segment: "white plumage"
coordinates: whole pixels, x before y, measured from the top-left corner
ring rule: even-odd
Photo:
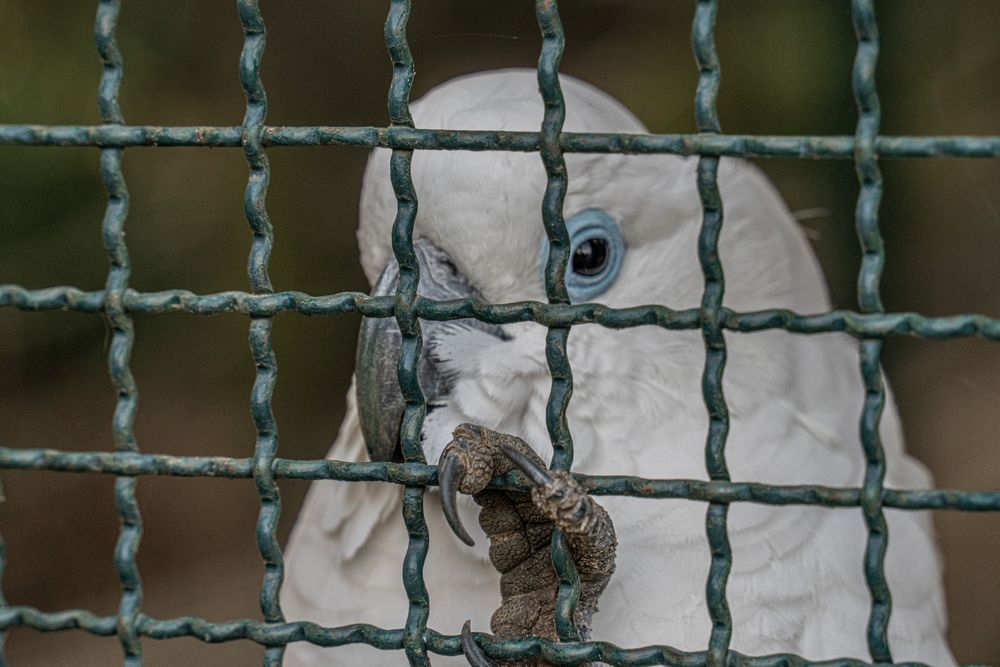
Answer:
[[[735,628],[731,648],[750,654],[792,652],[814,659],[868,656],[865,639],[870,600],[861,569],[866,532],[860,510],[763,506],[740,503],[728,513],[734,565],[727,590]],[[730,354],[724,384],[732,422],[726,453],[733,480],[859,486],[864,475],[857,425],[863,396],[855,341],[838,334],[797,336],[779,332],[725,334]],[[619,331],[589,325],[572,328],[568,344],[576,387],[568,413],[576,454],[574,470],[585,473],[705,479],[704,448],[707,418],[699,384],[705,352],[699,332],[671,332],[648,326]],[[487,301],[544,300],[540,251],[545,236],[539,216],[546,177],[538,154],[418,151],[411,170],[420,202],[415,233],[442,248]],[[403,625],[408,610],[400,572],[407,541],[400,514],[401,489],[389,484],[320,482],[313,485],[287,548],[283,604],[288,620],[310,620],[330,627],[363,621],[394,629]],[[568,154],[566,215],[599,206],[618,223],[628,248],[619,277],[597,301],[618,307],[658,302],[675,308],[697,307],[704,284],[696,252],[701,215],[693,158]],[[688,651],[705,649],[711,628],[703,595],[709,562],[703,502],[602,497],[619,536],[618,565],[593,620],[593,638],[631,647],[662,642]],[[800,229],[764,175],[745,162],[723,159],[718,175],[726,213],[720,248],[727,279],[725,305],[738,310],[785,308],[811,314],[831,308],[820,269]],[[469,421],[521,436],[547,459],[551,456],[543,415],[550,382],[544,355],[544,327],[528,323],[506,326],[509,341],[462,329],[436,343],[434,352],[456,381],[446,404],[428,414],[423,435],[427,461],[436,462],[456,423]],[[938,555],[928,514],[887,510],[891,536],[886,567],[894,602],[889,638],[895,659],[954,665],[945,637],[946,621]],[[472,501],[463,504],[463,521],[478,542],[473,550],[460,543],[444,522],[435,490],[424,504],[431,538],[425,573],[431,602],[430,627],[455,634],[468,617],[476,630],[488,631],[490,614],[499,605],[499,576],[490,565]],[[431,91],[411,108],[418,128],[537,130],[543,114],[534,71],[508,70],[458,78]],[[388,150],[375,150],[365,173],[358,234],[364,269],[373,284],[391,256],[390,230],[397,206],[389,183]],[[645,133],[643,125],[620,104],[588,84],[562,77],[567,109],[565,131]],[[930,487],[928,471],[904,453],[899,420],[891,399],[881,420],[890,487]],[[286,664],[405,664],[404,655],[357,645],[325,650],[299,643],[289,647]],[[344,423],[328,456],[344,460],[366,459],[352,387]]]

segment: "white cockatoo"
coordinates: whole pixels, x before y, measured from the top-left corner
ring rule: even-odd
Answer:
[[[860,509],[733,504],[728,512],[733,565],[727,589],[734,629],[731,647],[746,654],[797,653],[810,659],[867,658],[866,631],[870,600],[862,572],[866,530]],[[729,357],[723,384],[732,422],[725,454],[733,480],[859,487],[865,466],[857,428],[863,397],[856,342],[842,334],[800,336],[771,331],[746,334],[726,333]],[[654,303],[680,309],[699,306],[704,283],[696,249],[703,211],[696,188],[696,157],[566,154],[569,186],[563,209],[575,252],[566,279],[572,300],[623,307]],[[575,386],[567,414],[575,446],[574,472],[706,480],[704,449],[708,421],[700,384],[705,354],[700,331],[669,331],[650,326],[620,330],[589,325],[572,328],[568,346]],[[537,153],[417,151],[411,171],[419,201],[415,230],[423,275],[436,298],[476,295],[492,303],[545,299],[542,271],[547,244],[540,213],[546,175]],[[334,626],[362,622],[389,628],[403,627],[408,609],[400,569],[408,540],[401,517],[401,487],[389,483],[314,482],[286,549],[286,574],[281,600],[287,618]],[[628,648],[660,643],[691,651],[706,649],[711,627],[704,596],[709,564],[704,502],[601,497],[618,534],[617,568],[593,618],[592,637]],[[543,419],[550,382],[545,355],[545,328],[531,322],[501,326],[423,322],[425,342],[421,381],[431,403],[421,438],[427,461],[437,462],[457,423],[470,422],[522,437],[547,461],[553,454]],[[724,158],[718,171],[726,218],[719,246],[726,275],[725,305],[741,312],[778,307],[813,314],[831,309],[821,270],[801,230],[768,180],[749,163]],[[894,602],[888,637],[895,659],[954,665],[948,646],[940,561],[928,514],[887,510],[890,533],[886,570]],[[459,511],[477,546],[463,545],[445,522],[437,489],[426,494],[425,510],[431,541],[424,571],[430,598],[430,628],[454,635],[468,618],[476,631],[489,631],[490,615],[500,605],[499,575],[488,559],[487,542],[477,523],[478,506],[462,495]],[[435,88],[411,107],[417,128],[538,131],[544,110],[533,70],[504,70],[461,77]],[[328,456],[348,462],[390,457],[402,407],[394,397],[397,356],[367,338],[390,336],[393,319],[365,320],[355,384],[348,393],[346,418]],[[363,268],[376,293],[392,292],[396,272],[389,234],[397,206],[389,178],[389,150],[375,149],[364,176],[358,234]],[[567,132],[647,132],[624,106],[591,85],[563,75]],[[880,423],[888,470],[887,487],[929,488],[929,472],[904,452],[900,421],[890,399]],[[298,642],[288,647],[286,665],[399,665],[405,656],[359,644],[327,649]],[[461,664],[462,658],[432,657],[435,664]]]

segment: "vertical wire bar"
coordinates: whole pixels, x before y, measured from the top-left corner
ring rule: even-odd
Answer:
[[[718,244],[723,222],[723,206],[717,180],[719,156],[704,156],[699,159],[697,171],[697,185],[703,208],[703,222],[698,243],[698,253],[705,281],[701,307],[702,332],[706,350],[706,357],[702,380],[702,390],[709,418],[709,424],[705,450],[707,472],[712,481],[730,481],[725,456],[725,446],[729,428],[729,415],[723,391],[723,374],[728,356],[720,319],[725,286],[723,268],[719,257]],[[709,506],[706,517],[706,530],[710,549],[711,561],[706,588],[706,600],[712,627],[706,662],[710,667],[725,666],[732,634],[732,623],[726,595],[727,582],[732,566],[732,555],[727,528],[728,504],[712,502]],[[717,5],[716,0],[698,0],[692,30],[692,44],[699,72],[695,101],[696,122],[700,133],[717,133],[721,132],[717,109],[717,100],[720,81],[720,68],[714,40]]]
[[[567,171],[560,140],[566,113],[558,72],[565,44],[565,38],[556,0],[535,0],[536,17],[542,36],[542,46],[538,64],[538,82],[544,105],[540,152],[547,176],[542,208],[542,217],[549,244],[548,260],[545,269],[545,283],[549,303],[566,304],[570,302],[564,279],[571,252],[569,236],[563,216],[563,206],[568,186]],[[549,327],[546,337],[546,358],[552,382],[546,409],[546,425],[553,447],[552,469],[570,470],[573,460],[573,444],[566,413],[573,390],[573,377],[567,353],[567,342],[570,331],[568,327]],[[574,622],[580,593],[579,577],[563,534],[558,529],[553,536],[552,559],[559,582],[555,621],[557,633],[562,641],[579,641],[580,636]]]
[[[413,235],[418,203],[411,175],[413,150],[393,150],[390,160],[390,176],[397,203],[397,211],[392,230],[392,247],[399,266],[399,275],[395,299],[395,317],[402,335],[398,379],[405,404],[400,433],[400,444],[405,461],[425,463],[425,459],[421,444],[421,433],[426,412],[425,399],[418,380],[418,364],[422,347],[421,329],[415,307],[418,299],[419,267],[413,245]],[[429,613],[429,598],[424,579],[423,570],[429,545],[429,537],[423,506],[425,486],[406,486],[403,497],[403,518],[408,534],[408,545],[402,568],[402,576],[409,604],[402,645],[410,665],[430,666],[426,645],[426,632]],[[414,124],[409,108],[409,99],[415,72],[413,58],[406,38],[406,28],[411,8],[410,0],[392,0],[385,25],[385,40],[393,66],[393,74],[388,97],[388,109],[391,126],[413,128]]]
[[[880,124],[880,106],[876,88],[875,73],[879,50],[878,33],[873,0],[852,0],[851,14],[857,38],[857,48],[852,74],[853,89],[858,111],[854,160],[859,183],[859,193],[856,209],[856,226],[863,254],[858,280],[858,300],[861,313],[884,313],[880,292],[880,282],[885,260],[884,245],[879,227],[878,212],[882,194],[882,180],[875,147]],[[888,529],[882,507],[886,467],[879,426],[886,399],[880,364],[882,339],[864,339],[860,345],[860,367],[865,389],[865,397],[860,423],[860,439],[866,461],[865,475],[862,491],[862,510],[868,533],[864,559],[865,579],[871,594],[871,609],[867,627],[867,643],[874,662],[892,662],[887,634],[892,604],[884,567],[888,538]]]
[[[108,193],[108,202],[102,224],[103,244],[109,260],[109,272],[106,280],[104,310],[111,332],[108,359],[109,375],[117,395],[113,419],[113,440],[117,452],[139,452],[134,430],[138,398],[137,388],[129,365],[134,341],[134,323],[126,311],[122,300],[130,278],[130,259],[125,240],[125,225],[129,204],[129,195],[122,168],[123,148],[103,148],[100,152],[101,177]],[[135,493],[137,477],[118,477],[115,481],[115,499],[122,526],[113,554],[122,590],[117,617],[117,633],[124,652],[126,666],[142,665],[142,649],[137,627],[143,591],[136,558],[143,528],[141,515]],[[95,23],[95,42],[103,66],[99,89],[98,105],[103,123],[121,125],[125,123],[118,99],[123,72],[123,60],[114,34],[121,7],[121,0],[99,0]]]
[[[260,595],[260,605],[265,622],[284,623],[279,597],[284,574],[284,563],[276,532],[281,506],[279,489],[273,477],[273,464],[278,445],[278,431],[272,408],[272,402],[277,376],[277,364],[271,338],[273,319],[269,316],[253,316],[249,330],[249,344],[256,370],[250,401],[251,412],[257,433],[255,445],[253,475],[260,502],[260,508],[256,525],[256,539],[265,570]],[[274,292],[268,270],[273,244],[273,228],[266,209],[266,200],[270,171],[262,140],[267,109],[267,99],[260,72],[263,53],[266,45],[266,26],[257,0],[237,0],[237,10],[244,32],[244,40],[240,60],[240,79],[247,101],[242,127],[242,144],[249,171],[244,200],[245,214],[253,234],[247,267],[251,289],[254,294],[268,294]],[[265,667],[282,665],[284,645],[267,647],[263,660]]]

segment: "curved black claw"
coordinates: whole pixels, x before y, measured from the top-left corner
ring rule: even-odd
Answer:
[[[496,663],[489,658],[476,643],[471,631],[471,621],[467,620],[463,626],[461,634],[461,646],[464,654],[469,663],[473,667],[499,667]]]
[[[505,456],[532,482],[538,486],[543,487],[553,483],[554,481],[547,471],[521,452],[513,447],[506,443],[501,443],[500,446]]]
[[[439,469],[439,485],[442,498],[442,506],[444,515],[449,525],[458,538],[469,546],[474,546],[474,541],[465,529],[457,511],[458,480],[465,473],[464,464],[454,455],[446,457]]]

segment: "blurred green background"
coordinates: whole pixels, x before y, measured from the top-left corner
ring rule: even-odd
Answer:
[[[966,311],[1000,315],[1000,160],[900,160],[883,162],[886,190],[881,216],[889,258],[883,286],[886,308],[940,315]],[[717,40],[723,71],[719,110],[724,130],[731,133],[851,134],[856,120],[849,79],[855,44],[847,1],[750,0],[720,3]],[[126,150],[124,164],[132,202],[127,227],[136,290],[184,288],[200,293],[246,288],[245,263],[251,237],[241,206],[247,168],[238,149],[141,148]],[[883,48],[878,71],[886,134],[997,134],[1000,103],[1000,4],[993,0],[883,0],[878,6]],[[258,501],[251,480],[142,478],[137,489],[146,527],[138,558],[146,589],[143,611],[157,617],[258,618],[257,598],[262,568],[253,537]],[[249,456],[255,439],[247,404],[253,375],[244,316],[138,316],[132,365],[142,397],[135,429],[146,452]],[[78,607],[114,614],[119,590],[111,556],[118,529],[110,476],[5,471],[0,521],[10,560],[1,585],[10,602],[54,610]],[[73,313],[27,313],[0,309],[0,444],[7,447],[110,450],[114,395],[105,369],[107,330],[101,317]],[[273,125],[383,125],[390,68],[381,33],[387,3],[302,0],[263,4],[269,32],[263,70]],[[236,71],[243,36],[232,2],[125,3],[118,31],[126,72],[120,100],[129,124],[239,125],[245,106]],[[3,147],[0,165],[0,283],[102,289],[107,266],[99,232],[105,199],[93,148]],[[897,395],[911,450],[934,470],[939,486],[971,489],[1000,487],[1000,346],[976,340],[939,343],[897,339],[886,344],[886,366]],[[692,132],[695,73],[689,35],[694,3],[687,0],[577,0],[562,7],[568,41],[562,70],[592,82],[625,102],[655,132]],[[268,208],[277,233],[271,273],[276,288],[320,294],[365,289],[353,234],[365,150],[327,147],[272,149]],[[93,41],[94,4],[0,1],[0,123],[96,123],[99,65]],[[280,371],[275,403],[283,457],[319,458],[337,431],[352,367],[357,317],[313,318],[290,314],[277,317],[274,336]],[[456,75],[497,67],[534,66],[540,44],[531,3],[426,0],[416,4],[408,31],[417,66],[415,96]],[[961,662],[1000,662],[999,515],[936,514],[945,557],[953,649]],[[852,221],[857,182],[849,161],[760,161],[809,231],[839,306],[852,307],[858,254]],[[70,632],[47,635],[16,629],[7,640],[11,665],[103,665],[121,662],[117,640]],[[190,639],[143,642],[148,664],[255,665],[262,650],[248,641],[212,646]],[[283,481],[282,539],[292,525],[306,485]]]

